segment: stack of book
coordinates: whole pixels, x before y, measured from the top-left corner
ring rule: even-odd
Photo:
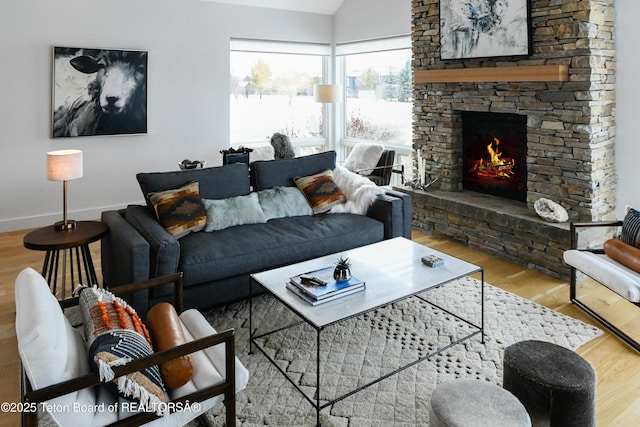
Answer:
[[[334,266],[321,269],[291,277],[289,282],[285,286],[299,297],[314,306],[361,291],[365,289],[365,283],[357,278],[353,277],[349,280],[345,282],[336,282],[333,278]],[[327,285],[319,285],[302,278],[313,278],[325,283]]]

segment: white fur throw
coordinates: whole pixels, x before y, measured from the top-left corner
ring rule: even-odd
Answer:
[[[336,205],[331,209],[330,213],[352,213],[365,215],[368,209],[374,202],[378,194],[382,194],[384,190],[376,185],[369,179],[360,175],[350,171],[343,167],[337,166],[333,171],[334,181],[344,194],[347,200],[345,203]]]

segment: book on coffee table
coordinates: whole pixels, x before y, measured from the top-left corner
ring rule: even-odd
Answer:
[[[333,277],[333,273],[334,267],[327,267],[321,269],[301,274],[290,278],[290,285],[300,292],[309,299],[313,301],[317,301],[344,295],[352,293],[358,290],[363,290],[365,286],[365,282],[353,276],[350,280],[343,282],[337,282]],[[318,286],[304,282],[301,278],[306,276],[315,278],[327,284],[323,286]],[[292,287],[286,286],[290,289]]]
[[[348,288],[342,292],[334,293],[330,296],[320,299],[315,299],[311,297],[307,294],[302,291],[296,286],[292,282],[286,283],[286,288],[295,294],[300,298],[311,305],[314,306],[337,299],[344,297],[348,295],[362,291],[365,289],[364,285]]]

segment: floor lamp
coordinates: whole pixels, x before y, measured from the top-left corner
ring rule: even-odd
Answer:
[[[67,219],[67,181],[79,178],[83,176],[83,163],[81,150],[66,149],[62,150],[52,151],[47,153],[47,179],[53,181],[63,181],[63,220],[55,223],[54,226],[57,231],[72,230],[76,225],[76,221]]]

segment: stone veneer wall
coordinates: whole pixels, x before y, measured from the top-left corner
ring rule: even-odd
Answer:
[[[462,190],[461,111],[483,111],[516,113],[527,115],[528,139],[527,157],[528,179],[527,204],[532,211],[533,202],[543,197],[559,202],[570,212],[571,218],[585,221],[611,219],[615,206],[615,190],[617,178],[614,167],[615,107],[615,81],[614,0],[531,0],[533,55],[526,58],[511,57],[467,60],[441,60],[439,49],[439,0],[412,0],[413,70],[556,64],[569,65],[569,82],[484,83],[435,83],[414,85],[414,104],[413,145],[427,161],[426,180],[438,178],[437,186],[440,190],[457,192]]]

